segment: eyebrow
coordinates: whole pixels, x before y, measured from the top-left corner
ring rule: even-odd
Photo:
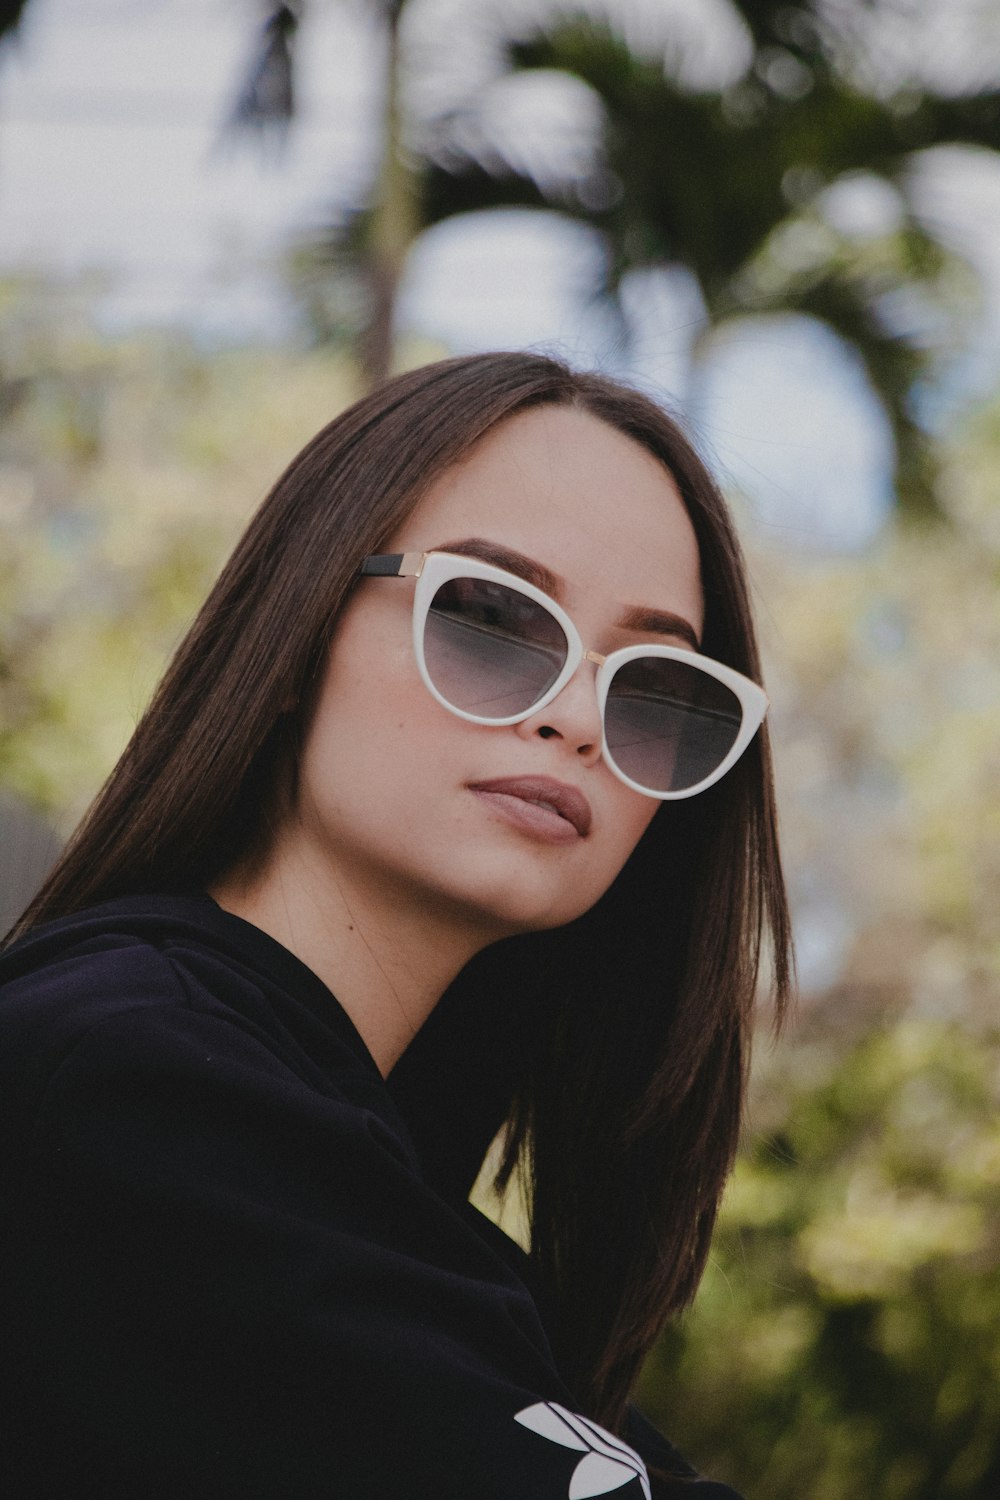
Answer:
[[[618,623],[623,628],[642,632],[657,633],[676,637],[685,641],[696,651],[700,650],[700,641],[692,625],[683,617],[671,612],[651,609],[641,606],[629,606],[623,612]]]
[[[474,557],[518,576],[558,600],[562,590],[560,577],[532,558],[502,544],[481,538],[467,538],[443,543],[433,550]],[[700,640],[692,625],[683,617],[672,612],[640,606],[626,606],[617,622],[621,628],[642,632],[666,635],[684,640],[696,651],[700,650]]]
[[[510,572],[557,599],[561,591],[561,579],[545,566],[526,556],[501,544],[478,538],[447,542],[434,549],[460,555],[471,556]]]

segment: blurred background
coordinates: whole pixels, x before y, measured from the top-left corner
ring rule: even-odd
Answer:
[[[745,1145],[697,1304],[650,1358],[641,1403],[696,1464],[760,1500],[996,1500],[1000,1493],[1000,477],[1000,7],[992,0],[580,0],[301,0],[6,0],[0,21],[0,929],[12,921],[119,753],[160,671],[244,523],[286,461],[321,424],[389,371],[452,352],[525,345],[630,379],[681,414],[728,490],[748,547],[765,647],[802,989],[796,1021],[777,1046],[761,1027]]]

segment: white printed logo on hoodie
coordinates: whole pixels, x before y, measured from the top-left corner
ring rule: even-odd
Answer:
[[[585,1453],[572,1474],[568,1495],[570,1500],[585,1500],[589,1497],[607,1494],[638,1477],[646,1500],[652,1500],[648,1474],[643,1460],[631,1447],[588,1418],[571,1412],[557,1402],[542,1402],[525,1408],[515,1415],[515,1421],[562,1446]]]

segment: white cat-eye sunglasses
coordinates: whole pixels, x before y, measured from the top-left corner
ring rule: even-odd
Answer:
[[[726,665],[685,648],[644,643],[604,655],[585,649],[571,618],[548,594],[513,574],[472,557],[440,551],[369,555],[359,571],[363,576],[414,577],[413,640],[418,669],[430,694],[451,713],[480,725],[514,725],[542,709],[558,695],[585,659],[597,665],[596,690],[602,723],[602,754],[613,773],[634,790],[661,800],[683,799],[709,788],[729,770],[751,742],[767,711],[769,701],[760,685]]]

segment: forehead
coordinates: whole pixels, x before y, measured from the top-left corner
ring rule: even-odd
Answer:
[[[459,462],[439,477],[392,540],[393,550],[427,550],[462,536],[484,536],[527,554],[564,580],[561,599],[571,611],[585,605],[638,604],[684,614],[700,633],[703,612],[698,544],[675,482],[663,465],[638,443],[588,413],[564,406],[543,406],[518,414],[495,428]]]

